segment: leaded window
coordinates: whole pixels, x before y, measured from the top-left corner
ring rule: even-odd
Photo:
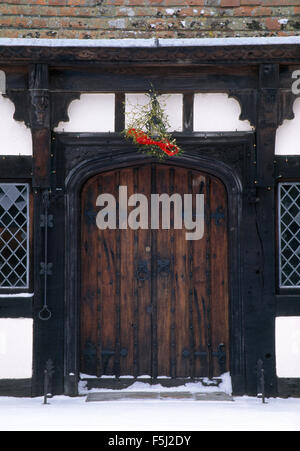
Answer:
[[[300,183],[286,183],[288,182],[279,184],[279,268],[280,288],[300,288]]]
[[[16,289],[29,289],[29,237],[30,233],[29,216],[29,185],[24,183],[0,183],[0,288],[9,290]]]

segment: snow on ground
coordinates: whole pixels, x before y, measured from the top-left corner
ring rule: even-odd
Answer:
[[[49,406],[44,406],[42,398],[28,399],[0,398],[0,431],[220,431],[300,431],[300,399],[269,399],[267,404],[263,405],[259,399],[246,397],[236,398],[234,402],[219,402],[184,400],[146,400],[118,401],[86,403],[86,397],[70,398],[62,397],[52,398]]]
[[[214,381],[207,378],[203,378],[203,382],[197,382],[195,383],[191,382],[179,387],[164,387],[160,384],[154,385],[150,384],[146,384],[138,381],[134,383],[122,392],[128,392],[132,391],[137,392],[174,392],[178,391],[182,392],[203,393],[207,393],[222,392],[231,395],[232,393],[232,385],[230,373],[228,372],[215,379],[221,379],[222,381],[219,386],[216,387]],[[86,395],[89,393],[98,393],[96,392],[108,393],[112,391],[108,389],[97,389],[87,390],[87,381],[81,381],[79,384],[79,391],[80,395]],[[85,376],[86,380],[95,376],[83,375],[82,373],[81,378]],[[133,376],[121,376],[120,379],[124,378],[129,379]],[[161,380],[165,377],[160,377]],[[144,377],[150,377],[149,375]]]

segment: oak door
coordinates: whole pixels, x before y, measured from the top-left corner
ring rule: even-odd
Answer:
[[[229,369],[228,241],[227,218],[227,194],[223,183],[217,178],[202,172],[160,164],[136,166],[102,173],[90,179],[83,188],[81,199],[81,311],[80,315],[81,329],[81,373],[96,376],[150,376],[154,378],[164,376],[175,378],[218,376]],[[100,208],[95,205],[100,193],[110,193],[118,200],[119,186],[127,186],[129,196],[137,193],[144,194],[149,200],[149,217],[151,194],[191,194],[204,194],[205,229],[203,238],[199,240],[186,240],[186,229],[174,230],[172,222],[170,230],[133,229],[120,230],[117,223],[116,229],[99,230],[95,222]],[[119,206],[117,201],[116,206],[117,219]]]

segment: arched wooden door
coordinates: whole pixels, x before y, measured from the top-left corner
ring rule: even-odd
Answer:
[[[80,372],[96,376],[134,376],[149,375],[154,378],[164,376],[175,378],[218,376],[229,369],[228,241],[227,218],[227,195],[225,187],[218,178],[193,170],[160,164],[138,166],[102,173],[89,180],[82,189],[81,209],[81,351]],[[204,194],[205,206],[205,232],[202,240],[186,241],[186,230],[171,230],[131,229],[124,230],[114,229],[98,230],[96,218],[100,208],[95,205],[100,193],[110,193],[118,199],[119,186],[128,186],[128,196],[138,193],[145,194],[150,201],[151,194]]]

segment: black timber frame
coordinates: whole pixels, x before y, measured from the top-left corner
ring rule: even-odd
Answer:
[[[67,229],[65,246],[66,254],[65,327],[66,336],[65,345],[65,393],[73,396],[77,395],[79,375],[79,349],[78,345],[79,329],[79,304],[80,282],[80,243],[78,235],[79,226],[80,196],[82,186],[89,178],[100,172],[104,172],[111,169],[154,162],[155,160],[140,153],[121,137],[116,137],[89,135],[82,137],[64,134],[56,136],[57,148],[54,154],[63,156],[65,164],[65,174],[56,174],[60,179],[62,188],[65,179],[66,204],[65,208]],[[239,134],[209,135],[199,134],[178,136],[178,141],[185,150],[184,155],[175,159],[168,159],[168,164],[201,170],[218,176],[224,183],[227,189],[230,218],[230,247],[229,258],[230,262],[231,336],[231,369],[235,392],[240,394],[245,392],[246,388],[245,360],[246,354],[244,346],[243,287],[241,269],[243,265],[242,260],[242,247],[240,235],[242,234],[243,188],[251,183],[247,168],[253,166],[254,156],[253,133]],[[256,387],[252,387],[253,394]]]
[[[147,91],[151,81],[159,92],[180,92],[184,94],[184,128],[178,139],[187,152],[180,163],[189,165],[198,158],[204,164],[207,158],[212,169],[221,163],[232,171],[232,177],[240,181],[243,217],[239,245],[241,256],[241,295],[238,313],[239,319],[234,319],[235,312],[231,311],[232,331],[241,342],[239,353],[233,354],[232,368],[239,366],[239,371],[233,371],[235,394],[256,395],[256,363],[260,357],[265,363],[267,395],[271,396],[292,394],[300,396],[299,380],[278,380],[276,376],[275,357],[275,316],[300,316],[300,292],[280,294],[276,286],[276,217],[275,213],[276,187],[279,180],[299,180],[300,157],[274,157],[276,129],[284,120],[293,118],[293,104],[296,97],[291,91],[291,73],[300,67],[300,54],[298,45],[264,45],[256,46],[169,47],[145,48],[44,47],[6,46],[0,47],[0,68],[7,74],[7,96],[16,104],[15,119],[23,121],[32,128],[34,157],[0,157],[0,180],[30,179],[34,188],[34,303],[27,299],[15,301],[0,298],[0,317],[34,317],[34,355],[32,389],[31,394],[35,396],[43,394],[43,373],[47,360],[51,357],[55,366],[53,393],[76,395],[77,369],[70,364],[68,357],[77,317],[70,318],[65,272],[69,249],[63,252],[63,244],[69,231],[65,221],[74,205],[70,201],[69,184],[76,168],[98,161],[98,169],[137,162],[119,134],[55,134],[50,131],[60,122],[68,120],[68,107],[71,101],[79,97],[81,92],[116,92],[116,132],[122,131],[124,124],[123,93]],[[238,100],[241,106],[241,119],[248,119],[256,128],[256,133],[202,134],[193,133],[193,96],[194,92],[225,92]],[[48,300],[52,313],[52,319],[43,323],[38,316],[42,306],[43,286],[40,274],[40,265],[42,261],[43,235],[40,225],[40,217],[43,211],[43,193],[47,189],[51,194],[50,212],[54,217],[54,227],[49,230],[49,261],[54,263],[53,275],[49,277]],[[28,382],[0,381],[0,387],[8,386],[7,393],[20,393],[21,384],[28,395]]]

